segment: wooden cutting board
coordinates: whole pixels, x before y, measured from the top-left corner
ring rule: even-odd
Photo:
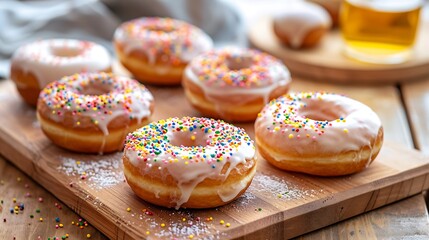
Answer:
[[[232,203],[220,208],[203,210],[182,210],[178,211],[157,207],[141,200],[135,196],[123,179],[120,153],[102,156],[76,154],[57,148],[42,133],[35,117],[35,110],[22,103],[10,81],[0,82],[0,153],[38,182],[109,237],[115,239],[148,238],[152,239],[179,238],[265,238],[269,239],[294,237],[382,206],[417,193],[429,188],[429,160],[416,151],[394,144],[386,143],[376,161],[367,170],[351,176],[331,178],[322,178],[276,170],[259,157],[258,172],[246,194]],[[150,88],[157,101],[154,120],[172,116],[199,115],[189,105],[184,97],[182,88],[154,88]],[[253,137],[253,124],[240,125]]]
[[[251,27],[248,34],[250,42],[253,46],[269,53],[281,59],[286,64],[293,74],[307,77],[322,82],[329,82],[349,84],[372,84],[379,85],[388,83],[409,82],[424,76],[429,76],[429,54],[428,50],[429,34],[429,19],[422,19],[416,41],[412,59],[406,63],[388,65],[364,63],[346,57],[343,52],[343,42],[339,30],[332,30],[328,32],[314,48],[296,50],[289,48],[281,43],[275,35],[272,29],[272,19],[268,17],[262,19]]]

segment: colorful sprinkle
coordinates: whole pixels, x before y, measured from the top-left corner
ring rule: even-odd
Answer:
[[[189,60],[198,55],[211,49],[213,44],[209,36],[198,28],[188,23],[178,20],[169,18],[146,17],[129,21],[122,24],[115,33],[115,41],[119,42],[127,48],[132,50],[137,49],[144,51],[152,63],[156,61],[161,61],[173,65],[187,64]]]
[[[346,118],[341,116],[336,119],[321,120],[315,119],[311,119],[311,116],[306,116],[302,114],[312,110],[305,110],[309,107],[312,107],[313,102],[323,101],[325,97],[332,94],[321,92],[301,92],[303,93],[287,94],[277,99],[271,101],[262,111],[257,120],[264,118],[270,121],[268,129],[271,132],[277,134],[287,134],[287,138],[291,140],[299,140],[307,138],[317,141],[317,137],[322,136],[332,127],[337,124],[343,124],[346,122]],[[348,129],[344,128],[343,132],[348,133]]]
[[[45,117],[57,122],[62,122],[66,113],[73,115],[74,127],[79,128],[91,125],[100,129],[103,133],[107,134],[107,125],[111,119],[111,115],[117,116],[121,115],[133,119],[143,119],[151,114],[149,108],[153,98],[149,91],[141,84],[136,81],[126,77],[118,76],[108,73],[100,72],[102,73],[83,73],[65,77],[60,80],[51,83],[43,89],[40,95],[41,102],[51,109],[53,113],[41,113]],[[86,121],[87,117],[91,121]]]
[[[231,161],[233,153],[244,147],[249,148],[247,154],[251,155],[255,150],[253,142],[243,129],[235,127],[220,120],[216,120],[205,118],[186,117],[182,118],[171,118],[151,123],[132,133],[127,136],[125,144],[125,151],[136,151],[137,160],[146,163],[147,167],[152,167],[156,164],[161,166],[165,165],[181,163],[187,165],[198,163],[203,163],[207,164],[209,168],[213,168],[224,165],[224,161]],[[195,137],[195,144],[188,146],[174,143],[167,135],[167,131],[171,133],[170,135],[177,135],[188,134]],[[159,160],[158,156],[163,153],[164,158]]]
[[[283,80],[289,78],[289,72],[282,62],[278,59],[257,50],[241,48],[231,48],[227,48],[210,51],[193,59],[189,66],[190,66],[200,82],[212,88],[224,88],[230,86],[240,88],[259,88],[269,86],[279,80],[273,76],[273,72]]]

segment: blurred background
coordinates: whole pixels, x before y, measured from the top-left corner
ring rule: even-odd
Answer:
[[[187,21],[201,28],[215,40],[216,46],[231,45],[248,46],[247,35],[247,29],[259,20],[260,16],[273,15],[282,12],[285,7],[292,2],[300,1],[302,0],[237,0],[233,1],[221,0],[177,0],[173,1],[165,0],[38,0],[1,0],[0,5],[0,78],[6,78],[9,73],[9,59],[14,51],[23,44],[47,38],[73,38],[93,41],[101,44],[113,52],[111,41],[115,30],[122,22],[144,16],[150,16],[171,17]],[[425,7],[422,17],[429,18],[429,8]],[[424,0],[428,4],[429,0]]]
[[[7,77],[9,70],[9,59],[14,51],[23,44],[47,38],[73,38],[92,41],[102,44],[113,53],[111,41],[115,30],[122,22],[144,16],[151,16],[170,17],[187,21],[201,28],[215,40],[217,45],[226,44],[232,44],[246,45],[246,40],[242,12],[239,8],[245,6],[244,1],[231,5],[229,1],[217,0],[177,0],[173,1],[165,0],[55,0],[35,0],[31,1],[1,0],[0,5],[0,77]]]

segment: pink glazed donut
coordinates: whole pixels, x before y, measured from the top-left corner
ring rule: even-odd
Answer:
[[[351,174],[365,169],[377,157],[383,142],[383,129],[379,117],[367,106],[357,101],[340,95],[318,92],[316,93],[301,93],[285,95],[268,103],[259,115],[255,123],[255,135],[259,153],[270,163],[280,169],[324,176],[335,176]]]
[[[33,42],[18,48],[12,57],[11,62],[11,79],[15,82],[17,89],[24,101],[33,106],[36,106],[39,93],[48,83],[59,80],[60,78],[77,73],[88,72],[111,72],[111,58],[107,50],[102,46],[92,42],[69,39],[50,39]]]

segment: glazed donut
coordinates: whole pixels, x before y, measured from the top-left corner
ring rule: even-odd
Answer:
[[[240,196],[250,184],[256,171],[256,162],[255,149],[253,142],[243,130],[220,120],[215,120],[206,118],[185,117],[181,118],[171,118],[152,123],[128,135],[126,140],[123,158],[124,174],[128,183],[135,194],[146,201],[160,206],[180,208],[211,208],[227,204]]]
[[[318,4],[324,8],[326,9],[330,16],[333,24],[333,26],[338,26],[339,22],[339,13],[341,5],[343,0],[308,0],[306,1],[312,2]]]
[[[285,95],[269,103],[260,114],[255,123],[255,135],[259,153],[271,164],[281,169],[323,176],[337,176],[351,174],[362,170],[369,166],[379,153],[383,142],[383,129],[379,118],[370,108],[359,102],[343,96],[326,93],[318,92],[316,93],[301,93]]]
[[[116,76],[109,73],[89,73],[87,74],[76,74],[51,83],[41,91],[37,107],[37,116],[44,133],[54,144],[69,150],[85,153],[106,153],[121,150],[127,134],[148,123],[154,107],[153,96],[145,87],[136,81],[125,77]]]
[[[278,97],[284,94],[288,91],[291,80],[289,71],[281,61],[265,53],[250,49],[230,48],[226,48],[209,52],[194,58],[185,70],[182,84],[184,88],[187,98],[193,106],[206,116],[238,122],[253,121],[266,103],[271,99]]]
[[[132,20],[124,23],[115,31],[114,38],[114,44],[116,52],[121,63],[126,68],[139,80],[143,82],[159,85],[176,85],[180,84],[183,71],[189,61],[196,56],[204,52],[209,50],[213,47],[213,43],[210,37],[197,27],[182,21],[168,18],[162,18],[148,17]]]
[[[22,46],[16,50],[11,59],[11,78],[15,83],[18,91],[24,101],[33,106],[36,106],[38,97],[41,90],[49,83],[58,80],[63,77],[77,73],[86,72],[111,71],[111,59],[107,50],[102,46],[92,42],[69,39],[49,39],[35,42]]]
[[[324,35],[332,26],[331,19],[327,11],[319,5],[308,2],[301,2],[298,4],[292,4],[281,13],[274,17],[273,22],[273,29],[275,34],[282,43],[294,49],[314,47]]]

